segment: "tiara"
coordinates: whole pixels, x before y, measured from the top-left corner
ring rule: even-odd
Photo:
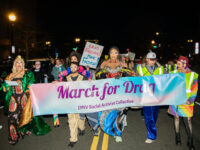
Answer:
[[[25,60],[20,56],[22,55],[18,55],[15,59],[16,60]]]

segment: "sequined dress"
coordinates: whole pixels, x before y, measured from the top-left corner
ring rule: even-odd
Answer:
[[[18,86],[12,86],[13,90],[13,93],[11,97],[9,105],[8,118],[8,124],[9,136],[8,140],[13,142],[15,143],[17,142],[19,137],[23,135],[23,133],[18,131],[18,127],[22,112],[24,107],[25,107],[27,100],[27,95],[24,91],[23,93],[22,84],[22,78],[14,78],[13,81],[16,81],[18,84]]]

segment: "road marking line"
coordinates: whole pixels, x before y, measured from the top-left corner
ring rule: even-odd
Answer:
[[[108,150],[108,149],[109,135],[105,133],[104,134],[103,138],[102,149],[100,150]]]
[[[97,149],[98,141],[99,143],[99,138],[101,131],[101,129],[99,129],[98,136],[94,136],[93,139],[92,144],[90,150],[96,150]]]

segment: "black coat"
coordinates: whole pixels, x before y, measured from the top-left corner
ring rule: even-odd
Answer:
[[[44,74],[41,70],[41,69],[38,71],[33,70],[33,73],[35,78],[35,82],[33,83],[44,83]]]

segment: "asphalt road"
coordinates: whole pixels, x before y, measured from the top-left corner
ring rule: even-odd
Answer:
[[[30,136],[25,136],[25,138],[13,146],[8,143],[7,116],[5,116],[2,109],[0,109],[0,124],[4,125],[0,132],[0,149],[3,150],[64,150],[68,149],[79,150],[137,150],[188,150],[187,144],[187,135],[184,126],[183,121],[181,125],[181,129],[182,146],[175,146],[175,136],[173,122],[173,118],[167,114],[167,107],[161,107],[159,113],[157,124],[158,135],[157,139],[154,143],[150,144],[145,144],[144,142],[146,138],[147,132],[144,122],[143,116],[141,116],[141,109],[135,110],[129,110],[127,120],[128,125],[125,129],[122,136],[124,142],[120,143],[116,143],[113,137],[111,137],[103,133],[103,131],[100,132],[100,136],[94,138],[92,132],[86,122],[86,132],[84,136],[79,137],[78,143],[72,148],[70,148],[67,146],[69,142],[69,129],[67,123],[67,116],[65,115],[60,116],[60,128],[53,128],[53,121],[52,116],[45,116],[45,119],[50,126],[52,127],[52,131],[45,135],[41,136],[32,135]],[[194,141],[195,146],[196,150],[200,150],[200,106],[195,105],[195,111],[193,119]]]

